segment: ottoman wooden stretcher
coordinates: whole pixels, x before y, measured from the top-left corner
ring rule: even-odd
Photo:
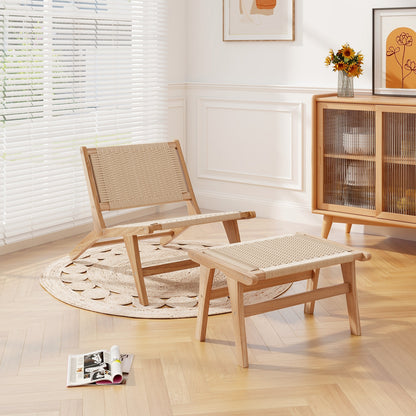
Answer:
[[[199,296],[199,307],[197,321],[196,337],[201,341],[205,341],[209,306],[210,300],[229,295],[231,301],[233,324],[238,362],[243,367],[248,367],[248,360],[245,324],[245,317],[267,312],[299,304],[305,304],[305,313],[313,313],[316,300],[344,294],[346,298],[351,333],[356,336],[361,334],[359,313],[356,290],[355,260],[361,261],[370,259],[369,254],[324,239],[302,234],[294,234],[198,250],[192,250],[188,252],[190,258],[201,265]],[[291,295],[287,295],[271,300],[245,306],[242,293],[302,280],[307,280],[306,291]],[[318,288],[319,269],[340,264],[344,283]],[[213,289],[212,285],[215,269],[222,271],[227,277],[227,287]]]

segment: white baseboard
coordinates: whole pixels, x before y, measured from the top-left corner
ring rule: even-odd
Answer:
[[[368,234],[377,235],[406,240],[412,241],[416,241],[416,230],[412,229],[400,228],[393,227],[377,226],[364,226],[364,233]]]
[[[317,216],[311,213],[310,207],[304,204],[296,203],[285,201],[273,201],[255,198],[249,196],[239,195],[227,195],[211,192],[202,192],[197,194],[197,198],[201,207],[205,209],[221,211],[240,210],[251,210],[256,211],[257,217],[269,218],[288,221],[289,222],[302,223],[306,225],[321,225],[322,220],[321,216]]]

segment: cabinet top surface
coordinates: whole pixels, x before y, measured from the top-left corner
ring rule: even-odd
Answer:
[[[345,97],[339,97],[335,94],[326,94],[313,96],[316,102],[338,103],[347,104],[359,104],[382,105],[395,105],[412,106],[416,106],[416,97],[406,97],[386,96],[382,96],[359,93],[356,93],[354,97],[349,98]]]

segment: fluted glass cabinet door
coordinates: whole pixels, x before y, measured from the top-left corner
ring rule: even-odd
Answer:
[[[350,207],[355,209],[359,208],[365,210],[376,210],[376,168],[375,111],[366,111],[342,108],[323,108],[323,126],[322,191],[322,202],[325,206],[338,205],[345,208],[346,213],[350,211]]]
[[[404,109],[403,112],[390,112],[386,111],[382,113],[383,137],[383,150],[382,167],[383,187],[382,210],[387,213],[393,214],[385,217],[399,218],[404,215],[409,216],[416,216],[416,113],[409,109]]]

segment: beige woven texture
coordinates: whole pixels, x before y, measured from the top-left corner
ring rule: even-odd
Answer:
[[[188,216],[164,219],[163,220],[151,221],[147,223],[140,224],[146,226],[146,225],[150,226],[155,223],[159,225],[162,230],[165,229],[185,227],[191,225],[198,225],[212,223],[213,219],[217,221],[223,221],[239,219],[241,218],[241,211],[232,211],[230,212],[226,212],[202,214],[197,214]]]
[[[134,226],[149,227],[151,230],[153,225],[156,230],[160,229],[163,230],[167,229],[185,227],[193,225],[197,225],[208,224],[213,222],[213,220],[218,221],[223,221],[239,219],[241,218],[241,211],[231,211],[233,212],[219,213],[197,214],[193,215],[149,221],[137,223],[122,224],[117,226],[117,228],[130,227]]]
[[[111,210],[182,201],[184,193],[188,192],[186,183],[176,149],[171,146],[167,142],[142,144],[140,146],[130,145],[102,147],[98,148],[96,154],[90,155],[99,196],[102,203],[108,203]]]
[[[276,270],[287,265],[301,265],[310,263],[313,261],[334,258],[339,258],[345,255],[350,255],[352,250],[338,245],[325,240],[302,234],[296,234],[294,235],[284,236],[243,243],[239,243],[216,248],[212,248],[205,251],[212,253],[216,256],[222,258],[231,263],[241,263],[249,267],[253,270],[260,270],[265,271],[267,276],[271,274]]]

